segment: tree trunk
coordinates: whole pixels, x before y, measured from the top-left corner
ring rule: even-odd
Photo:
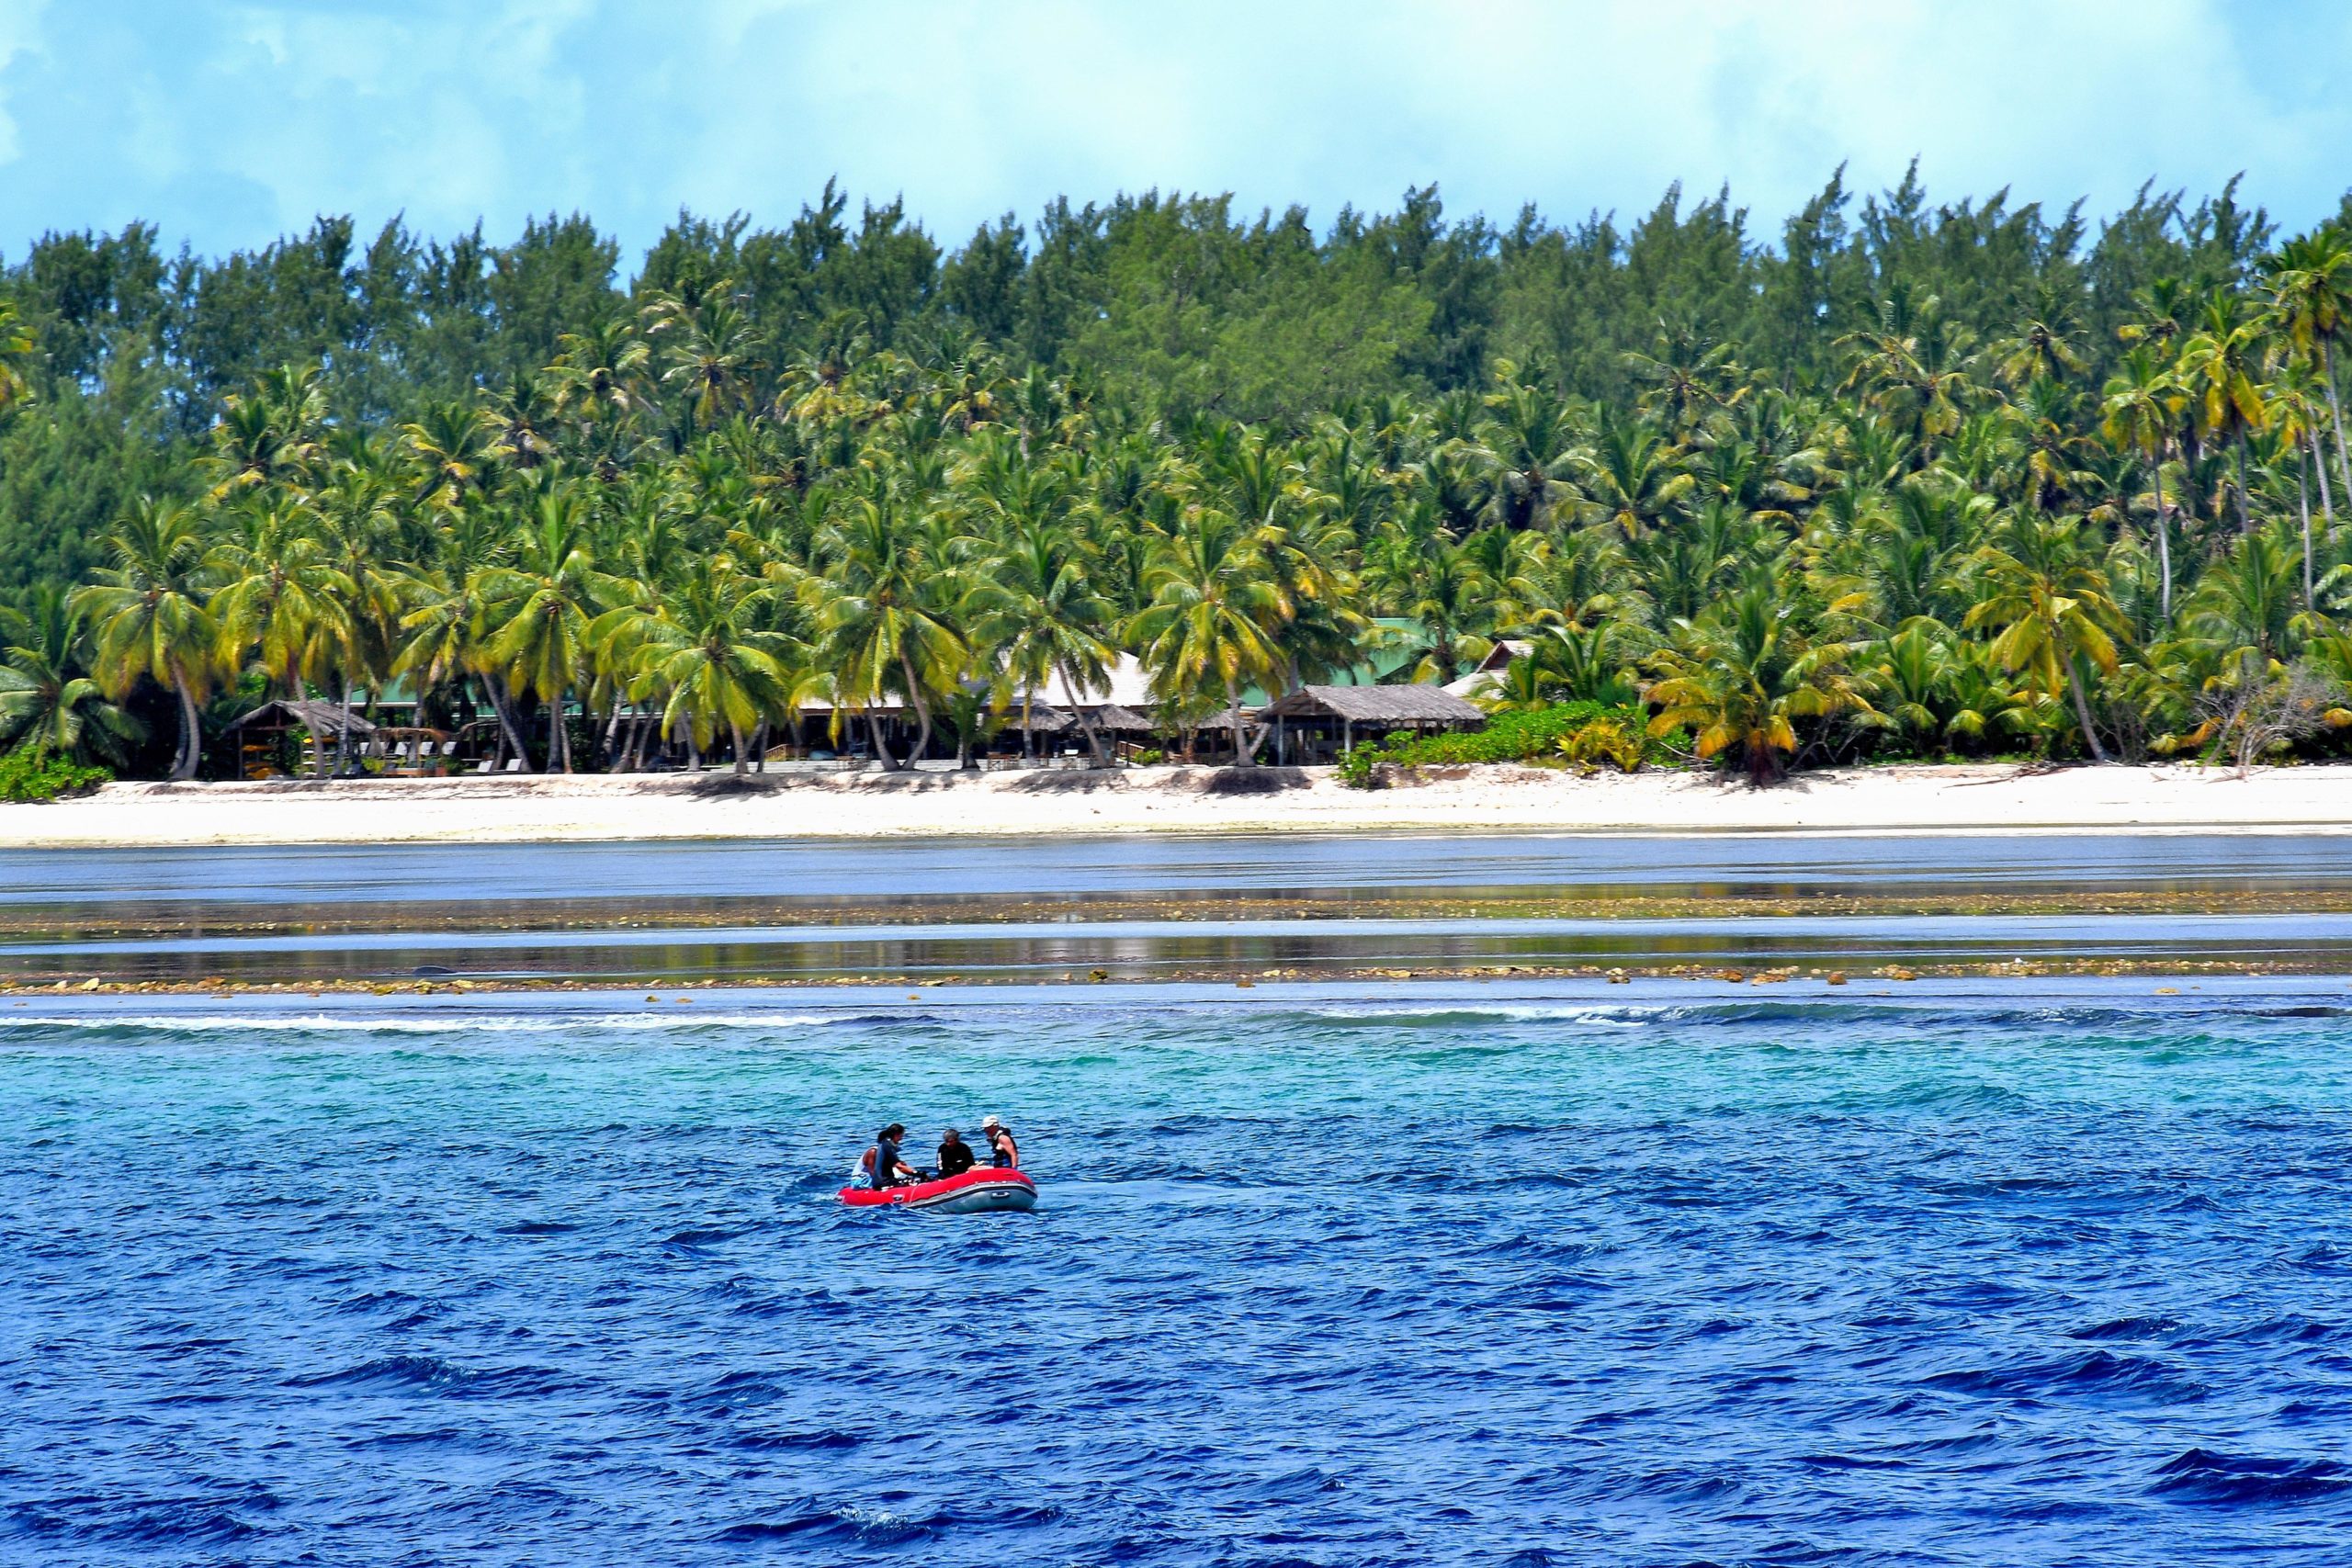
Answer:
[[[186,679],[175,672],[173,683],[178,700],[180,715],[180,740],[171,777],[174,782],[188,782],[195,778],[200,758],[200,714],[191,689]]]
[[[2070,653],[2063,656],[2069,690],[2082,732],[2095,761],[2104,764],[2109,759],[2096,733],[2073,657]]]
[[[1103,746],[1091,716],[1083,705],[1073,702],[1073,713],[1078,721],[1090,752],[1093,767],[1100,768],[1108,766]],[[1057,668],[1064,682],[1065,688],[1075,699],[1080,690],[1071,671],[1065,666],[1057,664]]]
[[[2161,580],[2160,599],[2162,615],[2168,626],[2170,621],[2173,585],[2169,545],[2168,515],[2162,474],[2164,453],[2160,452],[2154,472],[2154,487],[2158,551]]]
[[[607,761],[607,772],[622,771],[619,765],[626,756],[625,749],[616,749],[616,741],[620,730],[627,704],[616,701],[612,709],[604,731],[603,750]]]
[[[1035,761],[1034,719],[1034,689],[1024,683],[1023,694],[1023,759],[1025,765],[1034,766]]]
[[[884,722],[879,711],[869,709],[867,715],[874,749],[881,761],[885,772],[900,772],[902,765],[890,750],[885,737]]]
[[[927,753],[932,728],[930,713],[910,660],[902,652],[900,656],[901,670],[907,682],[909,701],[915,710],[918,717],[919,733],[909,757],[910,766],[917,762]]]
[[[506,747],[514,758],[520,760],[524,770],[536,772],[529,757],[527,748],[512,708],[512,701],[502,678],[494,674],[484,674],[481,678],[484,690],[490,700]]]
[[[2337,446],[2339,473],[2347,495],[2347,502],[2352,504],[2352,457],[2347,457],[2341,402],[2333,370],[2332,344],[2327,338],[2322,338],[2320,343],[2324,382],[2326,389]],[[2324,500],[2325,491],[2323,480],[2323,495]]]
[[[2323,547],[2332,547],[2334,532],[2332,490],[2325,466],[2323,439],[2317,431],[2309,433],[2313,467],[2317,479],[2322,508],[2323,525],[2319,542]]]
[[[2236,434],[2235,448],[2236,497],[2242,534],[2251,534],[2250,506],[2245,477],[2247,442],[2245,433],[2242,430]]]
[[[749,770],[745,735],[740,726],[730,718],[729,725],[733,747],[733,773],[737,777],[747,776]]]
[[[311,748],[314,777],[322,780],[327,776],[327,756],[324,738],[314,726],[310,726]],[[299,695],[307,696],[307,688],[300,679],[291,679],[288,684]]]
[[[1229,679],[1224,683],[1228,701],[1227,716],[1236,751],[1235,766],[1239,767],[1255,767],[1253,750],[1248,743],[1245,732],[1245,725],[1238,707],[1238,693],[1233,682]]]
[[[2298,466],[2298,501],[2301,535],[2303,583],[2307,610],[2313,607],[2312,570],[2312,539],[2308,489],[2305,477]]]
[[[353,710],[351,682],[346,671],[342,682],[342,728],[337,739],[334,763],[334,773],[338,778],[348,771],[350,759],[350,737]]]
[[[547,754],[547,771],[550,773],[560,771],[569,772],[568,767],[561,764],[560,753],[562,742],[561,695],[560,691],[548,704],[548,723]]]

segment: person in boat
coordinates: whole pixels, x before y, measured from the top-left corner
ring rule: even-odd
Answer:
[[[948,1128],[944,1133],[937,1153],[937,1176],[942,1179],[956,1176],[970,1170],[976,1163],[976,1155],[972,1146],[964,1142],[957,1129]]]
[[[1010,1131],[996,1115],[990,1114],[984,1119],[981,1128],[992,1152],[991,1168],[1011,1169],[1019,1168],[1019,1149]]]
[[[870,1175],[873,1189],[880,1190],[918,1180],[917,1173],[902,1162],[900,1156],[900,1142],[906,1134],[903,1125],[895,1122],[877,1132],[875,1146],[871,1153],[873,1160]]]

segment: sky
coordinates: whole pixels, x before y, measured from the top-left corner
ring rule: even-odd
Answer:
[[[1698,195],[1725,184],[1767,236],[1842,163],[1863,189],[1893,185],[1916,153],[1931,197],[1990,194],[2111,211],[2148,180],[2201,195],[2243,170],[2245,192],[2293,229],[2331,212],[2352,176],[2351,6],[2329,0],[0,0],[0,259],[15,259],[39,233],[145,221],[204,254],[259,245],[322,214],[352,214],[368,233],[397,215],[421,234],[513,237],[527,215],[581,210],[622,239],[630,263],[682,208],[783,225],[835,175],[855,197],[903,197],[911,214],[951,246],[1001,212],[1029,218],[1057,193],[1080,200],[1151,188],[1231,192],[1246,210],[1303,203],[1320,227],[1344,205],[1386,210],[1407,186],[1437,183],[1451,212],[1510,219],[1528,201],[1555,219],[1646,212],[1673,180]]]

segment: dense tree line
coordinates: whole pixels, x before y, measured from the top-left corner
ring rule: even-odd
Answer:
[[[1727,199],[1667,200],[1636,224],[1447,221],[1433,190],[1315,232],[1300,211],[1241,219],[1223,200],[1146,196],[989,225],[950,253],[889,205],[850,216],[832,188],[781,231],[682,217],[622,287],[618,246],[579,218],[531,224],[514,244],[422,242],[392,225],[363,247],[346,221],[221,261],[163,254],[152,231],[47,237],[0,278],[0,592],[11,596],[0,727],[20,744],[192,773],[229,691],[364,702],[397,680],[442,709],[481,706],[537,766],[629,765],[662,732],[740,757],[798,704],[906,702],[924,728],[962,733],[1050,675],[1082,682],[1122,649],[1145,659],[1174,724],[1224,723],[1249,750],[1233,699],[1345,669],[1408,621],[1417,673],[1447,679],[1504,636],[1531,641],[1496,700],[1636,699],[1761,776],[1796,761],[2016,750],[2105,756],[2221,743],[2249,756],[2328,730],[2352,650],[2335,616],[2352,592],[2334,510],[2351,491],[2335,361],[2352,288],[2352,227],[2285,239],[2230,191],[2195,204],[2152,192],[2098,226],[2005,199],[1932,206],[1914,180],[1858,203],[1835,181],[1763,244]]]

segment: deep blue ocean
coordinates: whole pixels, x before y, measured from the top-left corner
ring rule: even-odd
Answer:
[[[50,1564],[645,1565],[729,1562],[1079,1564],[2319,1564],[2352,1560],[2352,996],[2338,979],[2156,995],[2152,980],[1742,994],[1667,982],[1516,997],[1469,984],[1369,991],[1073,992],[1023,1000],[479,997],[461,1005],[237,1002],[0,1009],[0,1561]],[[1014,1125],[1043,1196],[1034,1215],[954,1218],[846,1213],[832,1193],[877,1122],[905,1120],[919,1148],[991,1111]]]

